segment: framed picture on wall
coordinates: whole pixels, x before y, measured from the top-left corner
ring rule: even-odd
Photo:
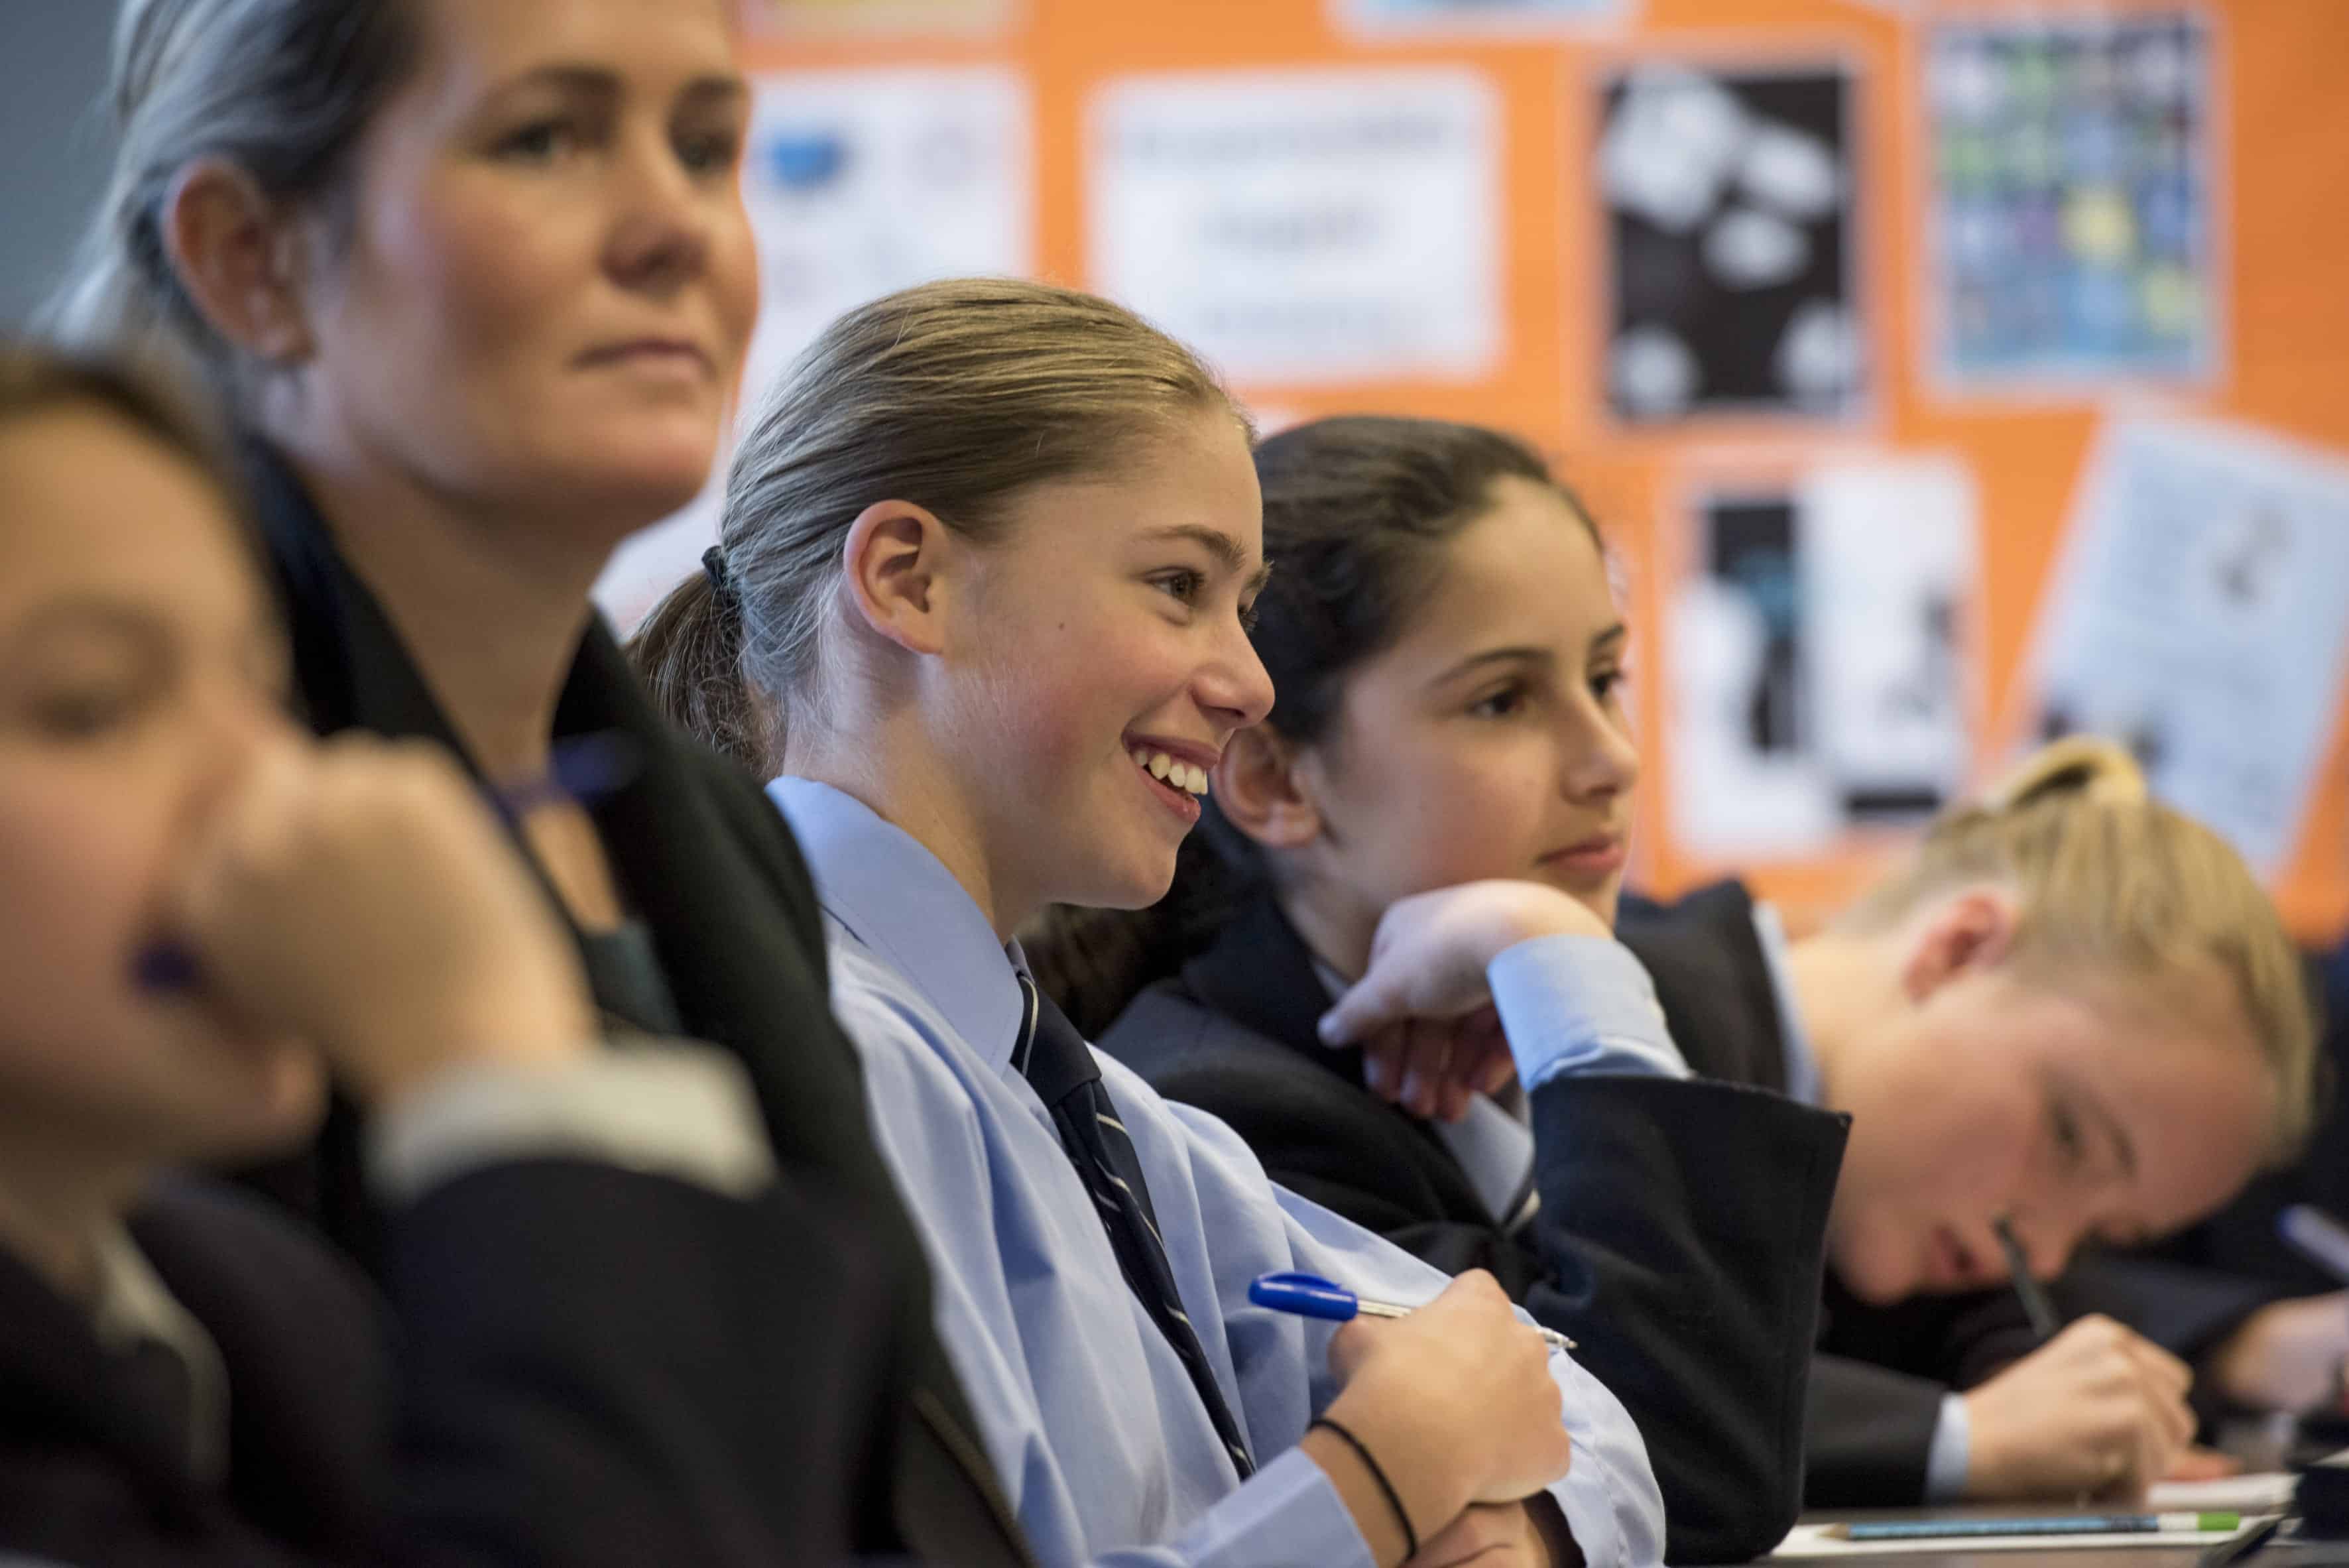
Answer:
[[[2104,426],[2082,480],[2064,545],[2042,600],[2020,689],[2023,743],[2084,731],[2128,744],[2158,795],[2227,837],[2264,875],[2282,875],[2323,777],[2349,669],[2349,459],[2251,426],[2206,419],[2128,415]]]
[[[1977,596],[1977,504],[1969,470],[1947,457],[1865,453],[1778,476],[1711,477],[1691,487],[1686,551],[1664,614],[1671,821],[1673,839],[1686,852],[1717,862],[1813,857],[1868,829],[1912,827],[1948,803],[1963,786],[1971,766],[1977,703],[1968,662]]]
[[[2219,263],[2214,186],[2211,26],[2190,11],[1938,21],[1926,35],[1926,154],[1930,162],[1924,297],[1932,377],[1941,388],[1967,393],[2046,389],[2130,379],[2200,379],[2218,361]]]
[[[1085,116],[1087,284],[1146,315],[1247,387],[1332,386],[1406,376],[1470,382],[1487,374],[1504,346],[1501,92],[1485,74],[1458,67],[1411,66],[1149,73],[1112,78],[1093,94]]]
[[[1602,77],[1594,181],[1604,242],[1601,374],[1606,408],[1622,424],[1657,427],[1716,416],[1845,420],[1864,408],[1869,385],[1857,285],[1852,74],[1840,63],[1735,66],[1646,60]]]

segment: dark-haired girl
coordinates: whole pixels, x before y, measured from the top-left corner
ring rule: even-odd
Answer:
[[[137,1568],[293,1568],[296,1564],[765,1564],[838,1560],[848,1551],[850,1456],[875,1432],[885,1280],[857,1258],[811,1280],[797,1258],[843,1246],[854,1227],[778,1180],[740,1068],[708,1047],[603,1052],[577,954],[471,784],[437,748],[352,736],[321,746],[285,714],[285,642],[214,449],[167,393],[114,366],[0,345],[0,1560]],[[286,1149],[315,1130],[327,1069],[377,1114],[367,1178],[385,1218],[388,1306],[348,1264],[282,1212],[184,1168]]]
[[[1475,428],[1397,419],[1325,420],[1257,448],[1276,568],[1252,634],[1278,684],[1274,717],[1227,747],[1212,799],[1220,844],[1243,855],[1264,881],[1179,981],[1143,994],[1103,1041],[1169,1096],[1212,1110],[1247,1138],[1279,1180],[1450,1270],[1488,1268],[1541,1318],[1572,1336],[1639,1419],[1666,1498],[1671,1561],[1740,1561],[1773,1548],[1800,1507],[1800,1430],[1825,1216],[1844,1141],[1838,1119],[1777,1096],[1691,1078],[1664,1027],[1645,973],[1607,933],[1624,861],[1634,760],[1620,707],[1627,630],[1611,600],[1594,529],[1578,504],[1517,442]],[[1395,978],[1404,988],[1381,1004],[1392,1026],[1371,1050],[1329,1048],[1319,1021],[1352,976],[1354,1006]],[[1492,880],[1457,888],[1462,866]],[[1490,1098],[1515,1076],[1523,1096]]]

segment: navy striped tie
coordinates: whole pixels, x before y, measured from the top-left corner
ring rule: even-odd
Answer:
[[[1253,1474],[1254,1466],[1237,1420],[1223,1397],[1191,1321],[1183,1309],[1136,1152],[1104,1086],[1090,1048],[1066,1016],[1023,974],[1018,975],[1025,1004],[1021,1031],[1011,1060],[1050,1110],[1065,1151],[1097,1208],[1127,1284],[1181,1359],[1241,1480]]]

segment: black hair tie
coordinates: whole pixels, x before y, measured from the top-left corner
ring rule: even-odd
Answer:
[[[1420,1539],[1397,1491],[1381,1467],[1357,1436],[1337,1421],[1323,1416],[1315,1418],[1307,1429],[1325,1429],[1340,1439],[1356,1453],[1384,1497],[1401,1527],[1406,1542],[1405,1560],[1419,1555]]]
[[[736,598],[735,587],[722,545],[713,544],[701,556],[702,567],[715,594],[719,600],[730,602]]]

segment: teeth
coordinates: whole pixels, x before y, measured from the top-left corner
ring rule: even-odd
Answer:
[[[1195,795],[1203,796],[1209,792],[1206,770],[1201,766],[1180,761],[1164,753],[1136,748],[1129,753],[1134,764],[1163,782]]]

